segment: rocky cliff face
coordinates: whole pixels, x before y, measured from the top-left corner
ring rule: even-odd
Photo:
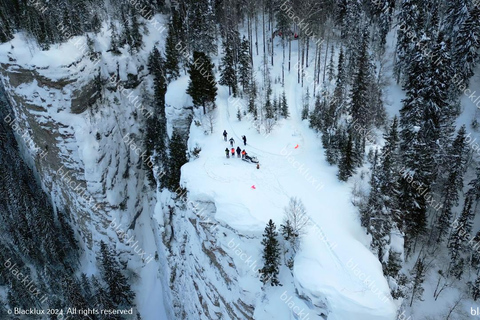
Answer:
[[[253,297],[237,289],[236,268],[220,243],[216,239],[223,227],[211,229],[213,222],[207,222],[181,201],[173,201],[168,193],[156,194],[148,184],[144,168],[142,124],[145,116],[132,101],[132,96],[147,104],[148,98],[145,93],[152,84],[143,65],[146,59],[140,56],[122,62],[106,56],[98,66],[85,58],[66,65],[43,67],[13,59],[16,55],[13,48],[8,62],[0,63],[0,76],[13,110],[12,114],[2,120],[12,126],[25,159],[36,173],[43,188],[57,205],[69,208],[81,237],[81,245],[85,251],[82,263],[87,268],[94,266],[99,240],[109,241],[121,252],[121,257],[139,277],[134,279],[140,311],[144,319],[158,319],[158,312],[152,311],[164,304],[168,319],[253,319]],[[166,107],[170,124],[189,130],[191,111],[177,105]],[[214,201],[209,201],[210,215],[215,213]],[[112,77],[117,78],[116,84],[111,81]],[[132,77],[138,80],[132,84]],[[128,241],[133,238],[135,245]]]

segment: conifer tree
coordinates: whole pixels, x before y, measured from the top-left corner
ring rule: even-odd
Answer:
[[[454,45],[453,60],[454,65],[458,67],[458,71],[464,83],[468,83],[468,80],[473,76],[474,70],[478,62],[479,58],[480,40],[479,36],[480,32],[480,9],[477,3],[470,11],[468,17],[461,26],[459,32],[454,34],[453,39],[455,39]]]
[[[412,290],[412,294],[410,302],[410,306],[412,306],[414,300],[421,300],[424,291],[423,284],[425,277],[425,265],[424,263],[420,258],[415,265],[414,269],[412,272],[414,277],[413,279]]]
[[[474,301],[478,301],[476,300],[480,298],[480,275],[478,275],[472,287],[472,297]]]
[[[465,200],[463,209],[461,215],[455,225],[455,228],[453,229],[449,239],[448,246],[450,254],[452,264],[454,265],[458,262],[460,254],[465,249],[465,245],[464,240],[466,239],[466,235],[470,234],[472,227],[472,218],[473,220],[472,211],[472,198],[468,197]]]
[[[389,252],[389,256],[387,264],[387,266],[385,274],[393,278],[396,278],[398,274],[402,267],[401,254],[390,249]]]
[[[381,245],[380,239],[384,236],[382,230],[380,230],[381,224],[384,223],[380,220],[381,218],[381,209],[382,211],[381,195],[379,191],[378,170],[378,152],[376,149],[372,165],[372,172],[370,182],[370,191],[367,203],[365,207],[361,209],[361,225],[367,228],[367,234],[372,234],[372,248],[376,249],[380,249]],[[382,257],[379,257],[381,262]]]
[[[131,23],[130,36],[131,38],[129,42],[132,52],[133,53],[134,53],[138,52],[141,48],[143,44],[143,37],[142,33],[140,29],[140,24],[137,17],[136,12],[132,7],[131,12]]]
[[[65,297],[70,306],[75,308],[82,309],[88,308],[88,303],[82,293],[82,289],[77,279],[72,277],[72,275],[64,275],[61,280],[62,288],[64,291]]]
[[[285,118],[286,120],[289,116],[289,113],[287,101],[285,91],[283,91],[282,96],[281,102],[280,103],[281,107],[280,108],[281,116]]]
[[[92,276],[92,285],[93,299],[94,307],[100,310],[102,309],[106,310],[110,309],[110,310],[115,308],[116,307],[114,302],[113,301],[113,297],[110,296],[108,288],[106,288],[102,282],[94,276]]]
[[[453,207],[458,205],[459,193],[463,188],[463,175],[466,163],[465,152],[466,145],[465,144],[465,138],[466,130],[464,125],[459,130],[457,136],[450,149],[447,156],[448,156],[447,178],[443,186],[442,199],[443,197],[443,205],[436,226],[438,235],[437,242],[443,240],[446,236],[447,231],[450,227]]]
[[[212,4],[210,0],[188,0],[188,6],[186,6],[187,14],[187,19],[188,41],[189,47],[194,52],[202,52],[206,54],[217,54],[216,33],[215,21]]]
[[[421,35],[416,31],[420,26],[416,24],[418,17],[418,11],[414,0],[403,0],[401,3],[400,9],[397,20],[400,27],[397,32],[396,57],[397,55],[394,71],[397,79],[397,83],[399,83],[402,75],[408,75],[411,61],[414,60],[412,52],[412,41],[419,40]]]
[[[475,178],[470,181],[468,185],[469,185],[470,188],[469,189],[467,192],[467,196],[468,196],[472,197],[475,201],[478,201],[480,198],[480,166],[477,166],[476,170],[476,174]]]
[[[119,47],[120,49],[120,41],[116,25],[112,20],[110,23],[111,36],[110,45],[110,51],[114,54],[120,54]]]
[[[371,123],[371,117],[368,112],[370,105],[368,96],[371,77],[371,65],[368,50],[368,36],[365,32],[361,46],[353,81],[351,92],[351,99],[350,112],[354,121],[364,129],[368,129]]]
[[[102,240],[100,246],[100,252],[101,256],[100,258],[102,277],[107,286],[106,290],[116,308],[130,308],[133,304],[135,293],[130,288],[127,278],[121,273],[121,264],[115,259],[116,254],[110,250]]]
[[[159,167],[163,171],[167,162],[167,141],[168,139],[166,125],[165,102],[165,96],[167,88],[164,64],[165,64],[163,58],[157,48],[155,46],[148,60],[148,66],[150,74],[153,76],[154,82],[154,108],[153,115],[147,117],[146,126],[145,144],[148,158],[152,155],[151,153],[154,149],[156,153],[155,162]],[[161,175],[160,179],[161,185],[164,186],[166,177]],[[145,165],[149,161],[144,161]]]
[[[229,95],[232,94],[235,98],[237,94],[237,82],[235,60],[233,50],[229,41],[225,40],[223,43],[223,48],[224,54],[221,60],[221,70],[219,84],[229,86]]]
[[[354,162],[353,137],[352,133],[350,131],[348,134],[348,140],[346,145],[342,153],[342,158],[339,165],[339,169],[338,176],[339,180],[343,181],[347,181],[349,177],[350,177],[355,173]]]
[[[261,275],[261,282],[265,285],[268,281],[273,286],[281,285],[278,279],[280,260],[280,246],[277,239],[278,234],[274,222],[270,219],[265,229],[263,236],[262,244],[264,247],[263,256],[264,266],[259,271]]]
[[[170,82],[177,79],[180,76],[179,71],[179,52],[176,47],[179,40],[176,32],[173,26],[172,20],[168,25],[168,31],[166,39],[165,48],[165,55],[166,59],[165,66],[165,72],[167,76],[167,81]]]
[[[167,169],[168,175],[168,182],[167,187],[173,192],[180,187],[181,168],[188,160],[186,155],[187,149],[186,143],[178,129],[174,129],[170,143],[170,151]]]
[[[211,108],[215,108],[215,100],[217,92],[215,77],[213,71],[214,66],[209,57],[204,53],[195,51],[193,54],[193,63],[191,63],[188,71],[190,76],[189,84],[186,92],[191,96],[195,107],[202,107],[205,115],[207,107]]]
[[[330,61],[328,66],[328,70],[327,73],[329,82],[331,82],[333,79],[335,75],[334,57],[334,46],[331,47],[330,57]]]
[[[335,101],[339,104],[344,101],[347,82],[347,77],[345,69],[345,59],[343,49],[341,46],[340,50],[337,67],[337,73],[336,86],[334,92],[334,97]]]
[[[244,91],[249,87],[251,79],[251,72],[252,68],[251,61],[249,44],[248,40],[244,36],[242,40],[240,49],[239,58],[239,62],[238,79]]]

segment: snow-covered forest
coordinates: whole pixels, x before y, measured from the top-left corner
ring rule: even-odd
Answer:
[[[0,0],[0,319],[36,319],[339,320],[468,319],[480,316],[480,193],[480,2],[473,0],[171,0]]]

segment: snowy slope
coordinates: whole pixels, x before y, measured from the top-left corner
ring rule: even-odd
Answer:
[[[192,124],[189,142],[190,151],[198,144],[202,149],[199,158],[182,167],[182,183],[189,191],[189,199],[209,199],[217,208],[212,218],[222,226],[222,232],[215,233],[217,245],[233,258],[241,291],[248,293],[255,306],[255,319],[291,319],[294,311],[306,310],[299,317],[308,311],[309,319],[320,319],[322,313],[335,320],[352,319],[395,319],[396,307],[391,299],[388,286],[377,258],[368,250],[369,241],[361,227],[356,210],[351,203],[351,190],[346,184],[338,182],[335,168],[328,165],[324,159],[324,151],[318,136],[299,119],[301,104],[301,90],[296,81],[296,72],[292,70],[286,81],[285,88],[291,115],[291,119],[281,121],[272,134],[258,133],[253,120],[248,118],[238,121],[236,117],[237,107],[246,110],[246,101],[228,96],[228,90],[221,86],[217,100],[217,113],[214,135],[204,135],[204,128]],[[297,254],[292,278],[288,269],[283,266],[280,279],[282,287],[268,287],[262,292],[256,269],[261,268],[261,236],[268,220],[272,219],[279,226],[283,218],[283,208],[293,195],[302,199],[313,224],[302,242],[301,251]],[[226,158],[224,151],[229,144],[223,141],[222,133],[225,128],[229,138],[233,136],[238,146],[260,159],[260,169],[237,158]],[[167,95],[167,104],[185,100],[183,93],[188,82],[183,78],[170,85]],[[280,94],[282,89],[279,85],[274,85],[274,93]],[[241,135],[247,135],[247,146],[243,147]],[[279,62],[272,73],[279,72]],[[297,292],[306,299],[298,299]],[[276,55],[281,57],[280,46]]]

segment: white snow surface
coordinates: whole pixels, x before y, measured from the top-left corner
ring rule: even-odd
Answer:
[[[381,264],[369,250],[369,239],[360,225],[358,210],[351,204],[351,190],[349,185],[338,181],[336,176],[337,170],[326,162],[320,139],[308,126],[307,122],[300,119],[301,107],[301,88],[296,82],[296,71],[292,70],[291,75],[287,73],[285,87],[291,118],[286,120],[280,120],[270,135],[257,132],[252,119],[237,120],[237,109],[246,110],[246,100],[229,97],[227,87],[219,86],[217,101],[215,132],[211,135],[204,135],[204,128],[192,124],[189,141],[190,151],[198,144],[202,149],[199,157],[182,167],[182,185],[187,188],[191,197],[199,195],[213,199],[217,210],[214,218],[222,224],[232,228],[237,236],[218,239],[227,253],[234,257],[235,265],[247,280],[239,282],[243,290],[250,292],[255,302],[255,319],[293,319],[293,312],[306,308],[310,319],[321,319],[319,310],[296,296],[296,290],[312,299],[318,298],[326,302],[330,320],[353,319],[357,320],[394,319],[397,307],[390,296],[390,290],[382,272]],[[302,200],[314,224],[303,239],[300,251],[296,255],[292,278],[288,269],[284,267],[280,274],[281,287],[266,287],[267,298],[254,293],[260,290],[259,280],[249,281],[257,276],[239,252],[244,252],[258,262],[256,267],[261,268],[262,234],[267,222],[272,219],[279,228],[283,218],[283,210],[291,197],[297,197]],[[248,154],[258,156],[261,169],[236,157],[227,159],[224,150],[231,145],[223,140],[222,133],[224,129],[235,139],[235,147],[245,148]],[[174,104],[178,101],[183,101],[187,81],[180,79],[170,85],[166,103]],[[276,83],[273,90],[278,96],[284,89]],[[277,62],[271,73],[276,76],[282,62]],[[256,239],[245,243],[241,240],[243,236]],[[293,296],[293,300],[281,299],[285,290],[288,297]],[[247,136],[247,145],[243,146],[241,135]],[[281,61],[281,47],[278,47],[277,57]],[[240,244],[235,248],[230,248],[229,243]],[[370,280],[367,284],[363,283],[364,278]],[[292,48],[295,57],[296,49]]]

